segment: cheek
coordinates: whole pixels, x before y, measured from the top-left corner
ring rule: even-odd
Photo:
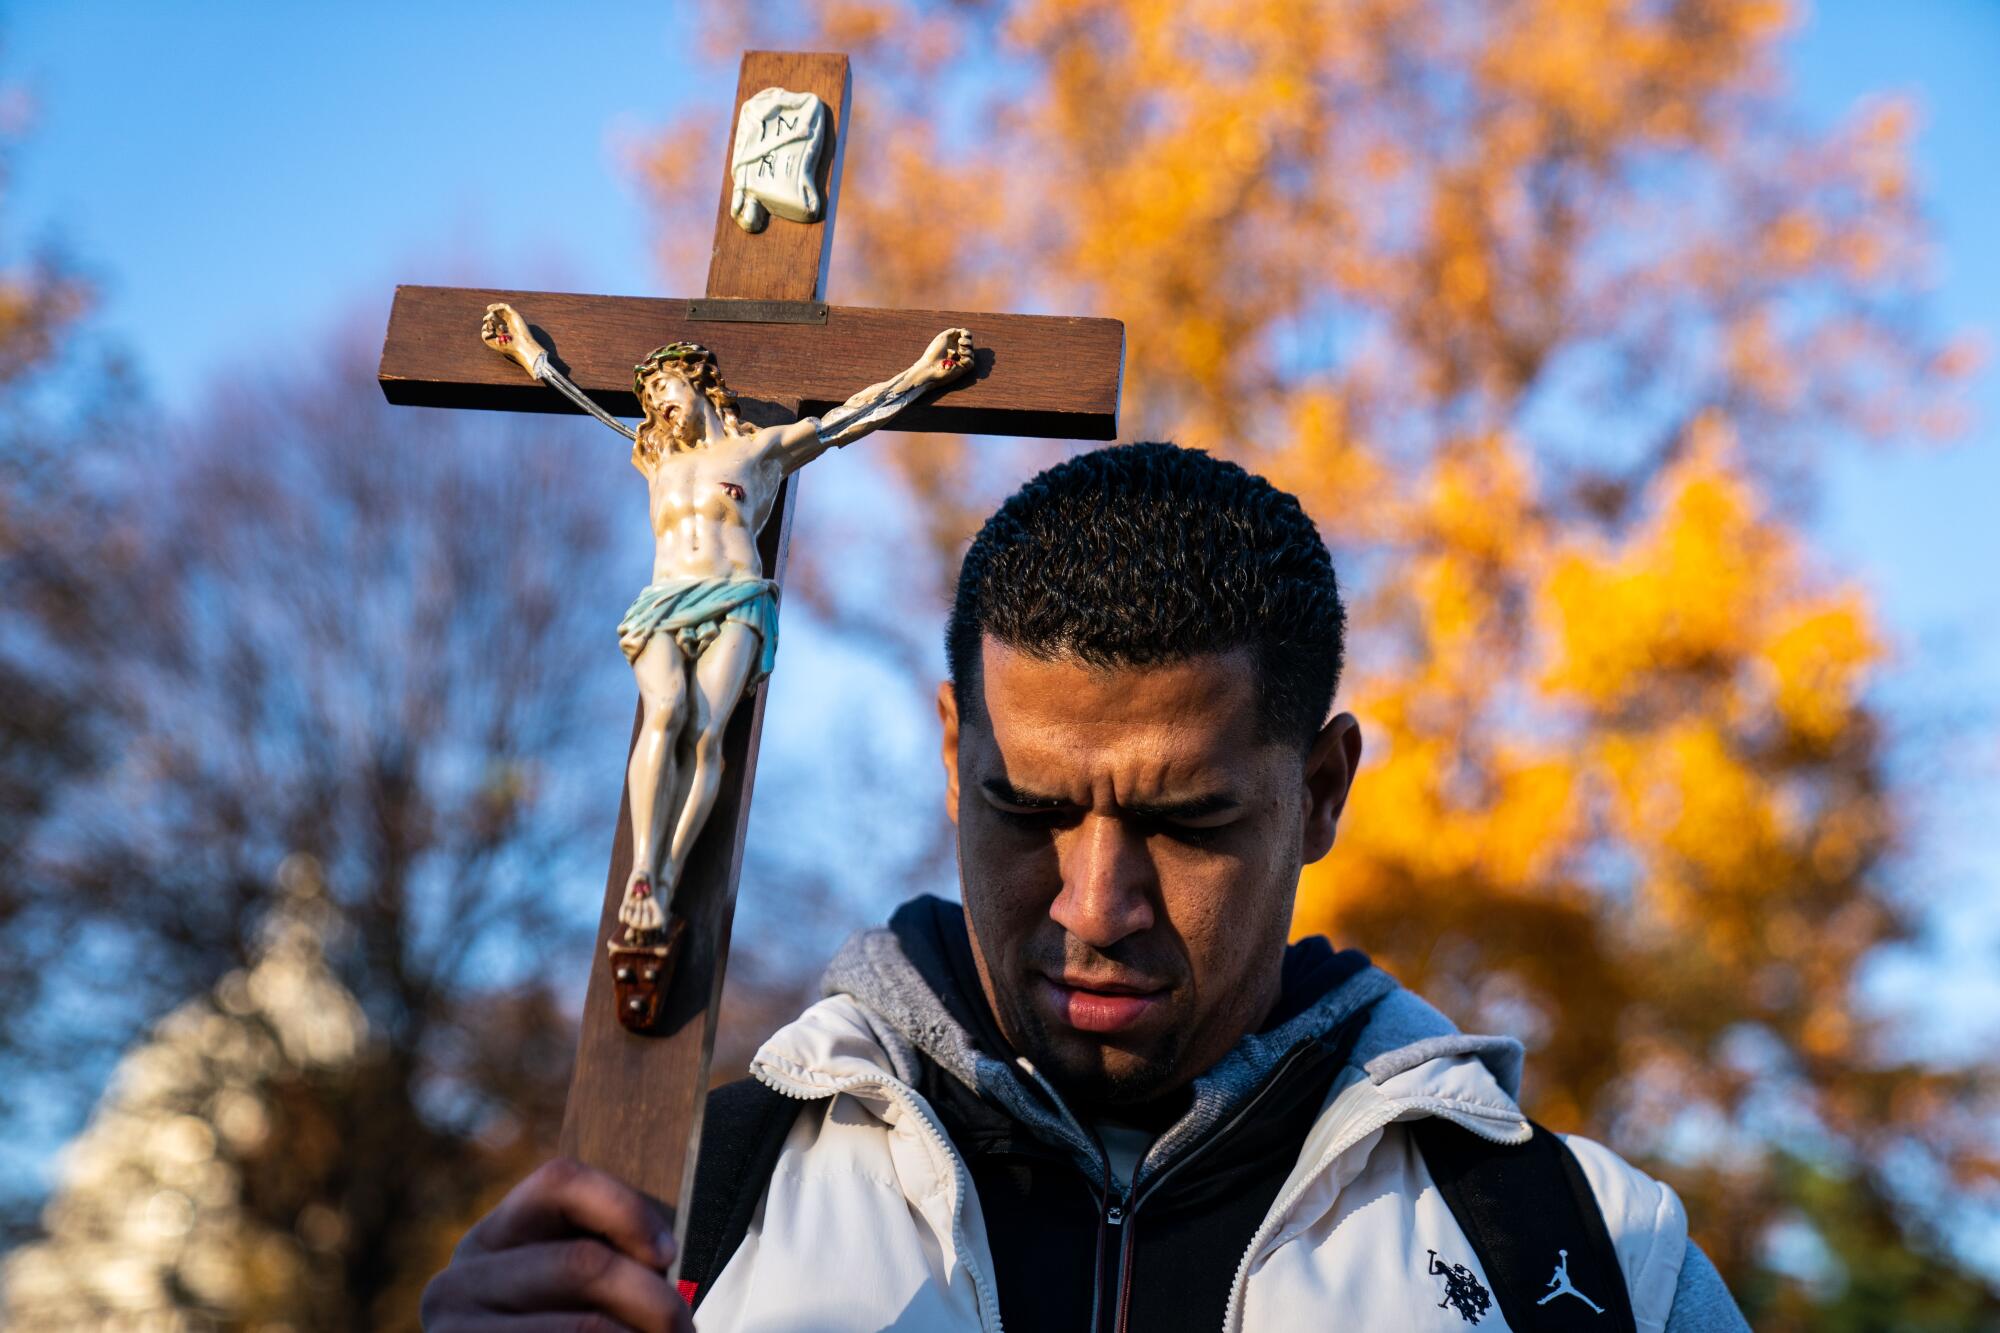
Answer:
[[[1042,832],[1024,832],[995,819],[990,810],[961,808],[957,825],[961,887],[968,914],[977,919],[979,933],[987,946],[1005,948],[1033,931],[1061,888],[1059,864],[1051,839]]]
[[[1288,936],[1298,873],[1298,811],[1278,809],[1253,832],[1248,831],[1225,853],[1200,854],[1180,847],[1163,853],[1157,858],[1167,913],[1206,987],[1234,987]]]
[[[1160,872],[1160,890],[1167,917],[1199,974],[1213,975],[1230,971],[1229,963],[1239,950],[1247,917],[1255,916],[1257,866],[1241,857],[1208,856],[1197,859],[1178,851],[1155,858]]]

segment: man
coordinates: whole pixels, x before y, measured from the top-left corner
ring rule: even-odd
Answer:
[[[1677,1197],[1597,1144],[1536,1130],[1515,1103],[1523,1050],[1509,1038],[1466,1036],[1360,956],[1315,939],[1285,944],[1300,867],[1328,853],[1363,747],[1355,718],[1329,714],[1342,656],[1343,612],[1327,550],[1294,499],[1235,466],[1161,443],[1086,453],[1036,477],[989,519],[964,561],[947,637],[950,681],[939,690],[947,814],[956,822],[963,907],[919,898],[835,957],[822,1001],[765,1043],[748,1083],[714,1094],[710,1136],[719,1144],[775,1105],[764,1147],[702,1156],[684,1286],[704,1330],[1237,1330],[1519,1328],[1739,1329],[1745,1326],[1710,1263],[1690,1243]],[[557,1328],[586,1311],[619,1328],[685,1329],[688,1309],[660,1275],[672,1247],[645,1201],[598,1172],[552,1162],[479,1223],[426,1295],[432,1330]]]
[[[758,429],[743,424],[711,351],[695,343],[677,342],[658,348],[635,367],[634,386],[645,416],[635,433],[607,414],[555,368],[520,313],[498,302],[484,312],[481,339],[633,441],[632,463],[647,479],[655,554],[652,579],[618,625],[620,644],[639,685],[642,720],[627,772],[634,858],[619,915],[632,945],[674,936],[668,930],[671,895],[721,786],[723,736],[738,699],[773,668],[777,638],[776,583],[765,577],[755,536],[768,520],[783,480],[824,453],[870,434],[931,389],[964,375],[972,367],[972,335],[961,327],[940,332],[914,364],[890,380],[864,388],[826,416]]]

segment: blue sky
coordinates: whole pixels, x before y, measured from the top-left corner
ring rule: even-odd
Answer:
[[[16,159],[7,216],[14,243],[53,238],[102,281],[99,327],[131,351],[150,393],[171,411],[191,409],[222,380],[279,357],[307,356],[342,317],[379,329],[395,282],[448,282],[632,293],[662,292],[662,256],[627,164],[627,150],[689,96],[722,103],[734,86],[734,68],[679,49],[687,34],[675,4],[375,3],[128,3],[67,0],[11,8],[0,21],[6,74],[27,84],[40,113]],[[1969,438],[1946,450],[1846,452],[1832,462],[1815,527],[1832,562],[1871,587],[1898,646],[1899,670],[1882,697],[1911,726],[1952,736],[1945,772],[1909,872],[1935,927],[1923,951],[1878,967],[1874,992],[1927,1018],[1916,1039],[1933,1053],[1969,1056],[2000,1029],[2000,911],[1986,905],[2000,886],[2000,749],[1992,700],[2000,697],[2000,547],[1990,511],[2000,491],[2000,374],[1987,373],[1974,395],[1980,420]],[[1923,112],[1916,167],[1941,240],[1937,313],[1945,327],[2000,325],[2000,174],[1993,170],[1992,130],[2000,118],[2000,6],[1981,0],[1844,1],[1818,5],[1792,48],[1792,101],[1807,120],[1828,125],[1870,91],[1908,92]],[[678,274],[699,277],[708,239],[688,236],[669,255]]]
[[[1888,91],[1912,97],[1923,120],[1915,151],[1918,193],[1928,201],[1938,240],[1936,311],[1945,327],[1983,329],[1989,363],[1974,392],[1974,429],[1948,449],[1896,451],[1859,450],[1835,457],[1816,528],[1832,558],[1869,587],[1897,643],[1897,673],[1882,690],[1886,702],[1925,734],[1953,736],[1932,808],[1920,826],[1909,888],[1931,907],[1925,949],[1877,969],[1876,982],[1885,1001],[1912,1006],[1939,1021],[1914,1034],[1919,1047],[1958,1057],[1975,1056],[2000,1034],[2000,812],[2000,586],[2000,535],[1993,509],[2000,492],[2000,356],[2000,180],[1995,171],[1994,127],[2000,123],[2000,6],[1985,0],[1913,0],[1896,6],[1846,0],[1817,6],[1795,44],[1791,66],[1796,104],[1814,123],[1829,124],[1864,95]],[[1921,775],[1935,776],[1931,763],[1918,759],[1907,765]]]

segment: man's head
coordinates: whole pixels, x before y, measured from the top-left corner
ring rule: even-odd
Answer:
[[[723,383],[715,356],[709,349],[694,343],[674,342],[656,349],[634,367],[634,387],[645,416],[640,429],[641,447],[664,427],[669,438],[685,445],[699,438],[691,411],[697,394],[705,396],[724,419],[736,416],[736,395]]]
[[[962,566],[946,644],[952,681],[939,690],[950,813],[957,824],[963,894],[983,987],[1007,1038],[1078,1099],[1103,1106],[1140,1105],[1180,1088],[1260,1024],[1274,1002],[1299,868],[1328,851],[1361,745],[1352,717],[1327,718],[1341,663],[1344,616],[1328,552],[1295,499],[1236,466],[1166,443],[1100,449],[1043,472],[1010,498],[982,528]]]

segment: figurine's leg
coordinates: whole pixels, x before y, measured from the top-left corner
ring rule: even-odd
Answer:
[[[686,798],[681,808],[669,854],[668,883],[676,884],[718,793],[723,771],[722,741],[730,719],[762,649],[758,632],[740,623],[727,621],[696,662],[694,676],[692,769]]]
[[[665,924],[657,892],[660,881],[660,863],[673,797],[681,783],[675,751],[690,709],[689,673],[685,656],[671,632],[655,635],[632,664],[640,692],[642,717],[639,735],[628,766],[628,793],[633,844],[633,867],[620,908],[620,920],[636,930],[658,930]]]
[[[692,706],[682,709],[683,727],[676,744],[673,790],[662,799],[663,823],[659,835],[662,861],[670,864],[662,873],[660,885],[664,908],[671,910],[673,894],[678,882],[678,862],[673,862],[667,854],[669,836],[678,825],[680,813],[685,810],[695,772],[696,709]]]

